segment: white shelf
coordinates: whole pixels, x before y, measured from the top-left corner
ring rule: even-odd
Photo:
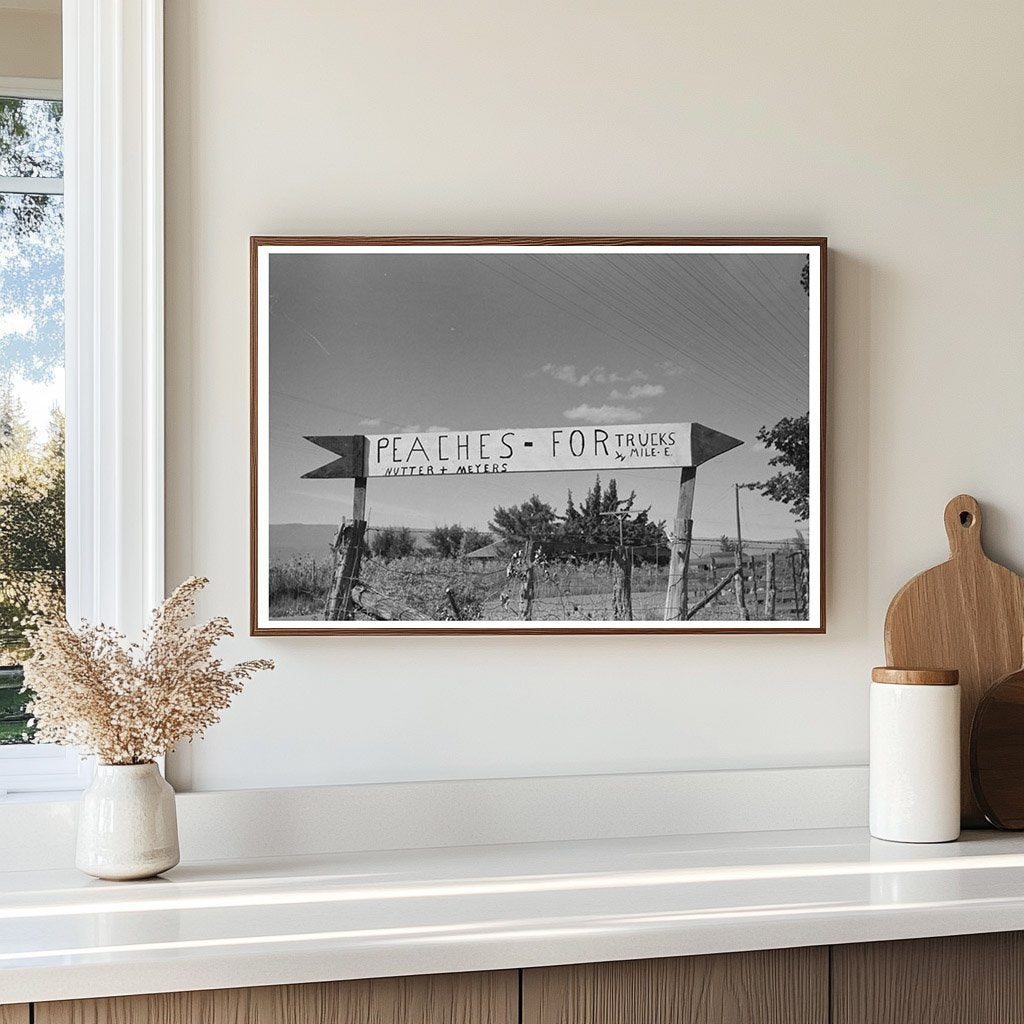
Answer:
[[[0,873],[0,1003],[543,965],[1024,929],[1024,837],[992,832],[967,833],[958,844],[904,846],[873,841],[860,829],[839,829],[533,843],[183,864],[158,881],[123,884],[98,882],[64,869]]]

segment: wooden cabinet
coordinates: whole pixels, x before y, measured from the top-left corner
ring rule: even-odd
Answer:
[[[828,948],[818,947],[534,969],[523,971],[522,1024],[825,1024],[828,1020]]]
[[[444,975],[166,994],[36,1004],[34,1024],[519,1024],[518,971],[496,972]]]
[[[832,946],[831,980],[833,1024],[1013,1024],[1024,1021],[1024,933],[997,933],[989,934]]]
[[[32,1015],[28,1006],[0,1006],[0,1024],[141,1024],[1024,1024],[1024,932],[791,949],[501,971],[38,1003]]]

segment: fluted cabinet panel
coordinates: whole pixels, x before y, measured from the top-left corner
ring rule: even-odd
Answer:
[[[832,1024],[987,1024],[1017,1024],[1024,1021],[1024,933],[993,933],[985,934],[833,946],[832,951]]]
[[[544,968],[523,971],[523,1024],[828,1024],[828,950],[821,948],[788,949]]]
[[[35,1024],[518,1024],[518,979],[516,971],[497,972],[425,976],[149,995],[36,1004]]]

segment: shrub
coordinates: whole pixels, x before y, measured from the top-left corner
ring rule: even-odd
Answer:
[[[373,556],[389,560],[406,557],[414,553],[416,548],[414,536],[409,528],[389,526],[382,528],[375,532],[370,544],[370,550]]]

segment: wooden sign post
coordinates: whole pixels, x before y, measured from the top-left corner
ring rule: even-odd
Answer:
[[[686,620],[688,616],[689,561],[691,552],[693,523],[692,514],[695,486],[696,466],[684,466],[681,471],[677,508],[670,543],[670,560],[664,617],[665,621]]]
[[[336,454],[339,458],[323,467],[305,474],[303,478],[354,478],[353,514],[351,526],[340,526],[334,545],[334,574],[325,605],[324,618],[328,621],[339,621],[351,619],[353,588],[358,579],[365,542],[367,524],[365,520],[367,481],[364,473],[366,438],[360,435],[331,437],[308,437],[307,439]]]
[[[366,493],[366,477],[355,477],[353,508],[353,520],[350,527],[341,527],[334,546],[334,576],[325,607],[325,620],[330,621],[349,619],[352,608],[352,590],[359,577],[367,527],[365,519]]]
[[[303,475],[315,479],[354,478],[353,523],[347,534],[339,530],[339,543],[335,545],[335,575],[325,610],[327,620],[350,619],[353,608],[353,588],[357,585],[367,526],[365,519],[367,478],[372,477],[417,478],[559,471],[681,468],[679,496],[671,540],[671,556],[665,610],[665,620],[688,618],[688,573],[692,534],[692,513],[696,467],[744,442],[695,422],[577,427],[521,428],[373,435],[307,436],[307,440],[335,454],[337,459]]]

